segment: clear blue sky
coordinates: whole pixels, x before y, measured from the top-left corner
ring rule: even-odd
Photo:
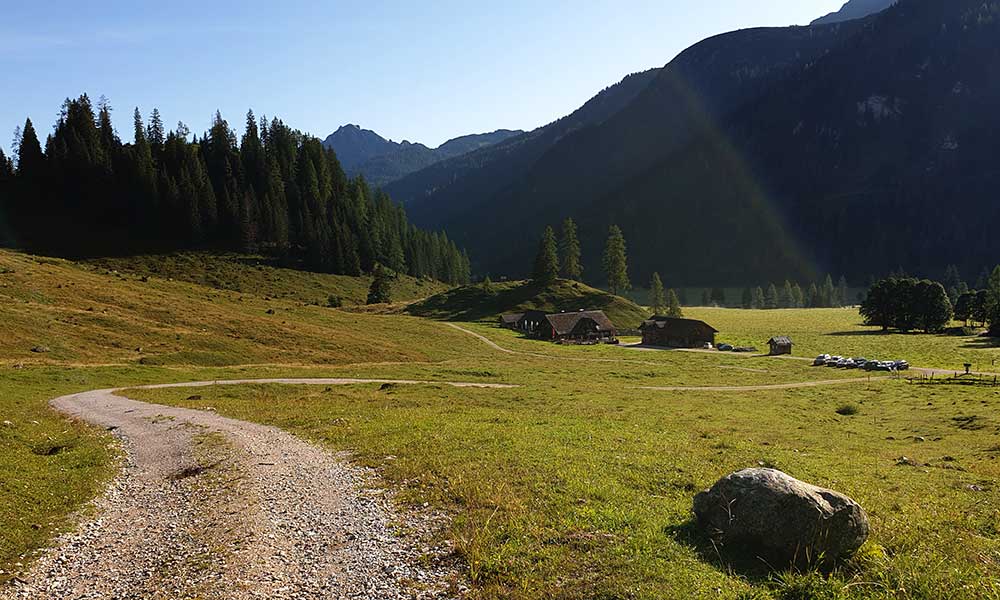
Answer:
[[[629,73],[665,64],[683,49],[712,34],[753,26],[804,24],[843,5],[843,0],[511,0],[487,3],[464,0],[394,1],[330,0],[323,2],[245,0],[241,2],[112,0],[93,2],[0,0],[0,70],[4,80],[0,101],[0,146],[9,151],[14,128],[30,115],[44,141],[64,98],[86,92],[95,99],[104,94],[114,107],[115,125],[125,141],[131,140],[131,111],[138,106],[145,117],[157,106],[170,129],[181,119],[197,132],[205,131],[216,108],[240,131],[248,107],[260,115],[281,116],[288,124],[323,138],[343,123],[356,123],[396,140],[420,141],[432,146],[458,135],[501,128],[531,129],[569,113],[599,91]]]

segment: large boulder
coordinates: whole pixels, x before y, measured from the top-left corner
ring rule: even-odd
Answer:
[[[805,483],[775,469],[753,468],[731,474],[718,481],[712,488],[695,495],[693,509],[699,523],[716,542],[728,550],[737,549],[749,550],[772,561],[803,564],[834,560],[851,555],[862,546],[869,534],[869,524],[865,512],[857,502],[840,493]]]

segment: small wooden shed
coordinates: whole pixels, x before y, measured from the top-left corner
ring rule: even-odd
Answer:
[[[499,323],[502,328],[513,330],[516,330],[518,323],[524,315],[524,313],[517,313],[513,314],[504,314],[500,316]]]
[[[777,336],[771,338],[768,342],[770,349],[770,356],[787,355],[792,355],[793,343],[790,337],[786,336]]]

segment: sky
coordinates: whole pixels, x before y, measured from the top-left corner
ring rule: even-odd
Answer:
[[[396,141],[407,140],[434,146],[456,136],[504,128],[530,130],[570,113],[602,89],[635,72],[664,65],[685,48],[711,35],[748,27],[804,24],[840,8],[844,0],[509,0],[503,2],[390,0],[303,2],[296,0],[190,1],[104,0],[100,2],[0,0],[0,73],[4,74],[0,103],[0,147],[9,153],[14,129],[30,116],[44,143],[65,98],[86,92],[95,100],[105,95],[113,108],[114,123],[124,141],[131,141],[131,112],[137,106],[145,118],[155,106],[170,129],[182,120],[195,132],[205,131],[216,109],[240,132],[248,108],[322,138],[344,123],[355,123]]]

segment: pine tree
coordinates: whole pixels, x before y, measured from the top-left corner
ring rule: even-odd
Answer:
[[[661,279],[658,273],[654,273],[652,276],[650,288],[651,292],[651,304],[654,315],[661,315],[667,307],[663,284]]]
[[[677,295],[673,289],[667,291],[667,316],[674,318],[683,318],[683,312]]]
[[[563,223],[560,241],[561,271],[563,277],[570,280],[582,281],[581,251],[577,233],[577,227],[575,223],[571,218],[567,218]]]
[[[559,264],[556,245],[555,235],[551,225],[544,231],[535,260],[533,274],[532,278],[535,282],[543,284],[549,284],[554,282],[558,278],[559,272]]]
[[[753,308],[758,309],[765,309],[767,305],[765,294],[762,288],[759,286],[754,289],[753,298]]]
[[[150,123],[147,130],[147,137],[154,157],[159,157],[164,147],[166,132],[160,114],[157,108],[153,108],[150,118]]]
[[[610,291],[614,296],[631,288],[627,271],[627,264],[626,243],[620,228],[616,225],[612,225],[609,230],[609,234],[604,251],[602,264],[607,278]]]
[[[373,280],[369,290],[366,303],[369,305],[376,304],[391,303],[391,297],[390,279],[388,274],[381,264],[376,264],[373,275]]]

